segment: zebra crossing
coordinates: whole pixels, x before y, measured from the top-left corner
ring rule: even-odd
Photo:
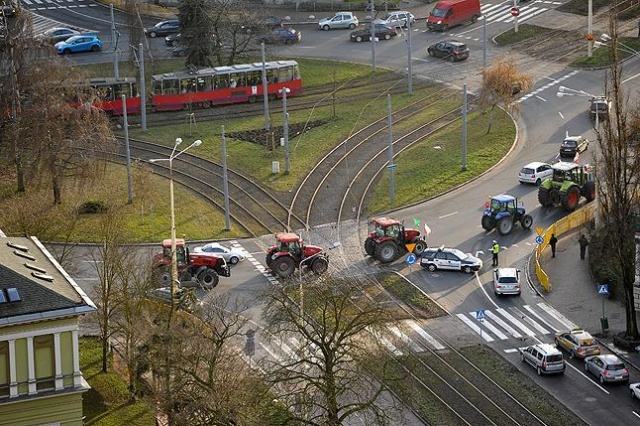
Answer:
[[[476,312],[462,313],[455,314],[464,324],[488,343],[507,340],[512,338],[516,339],[531,338],[550,335],[563,330],[570,330],[578,326],[552,307],[542,302],[534,306],[526,305],[506,308],[498,308],[494,310],[484,310],[485,318],[481,321],[476,320]]]
[[[50,10],[62,8],[67,8],[71,9],[78,8],[97,7],[98,5],[91,0],[21,0],[25,8],[31,10]]]
[[[513,1],[506,1],[498,4],[481,4],[481,11],[482,15],[479,20],[486,19],[488,23],[512,23],[515,19],[511,14],[511,10],[513,7]],[[519,8],[518,24],[522,23],[539,15],[550,9],[550,7],[554,7],[563,4],[557,1],[538,0],[525,3],[520,3]]]

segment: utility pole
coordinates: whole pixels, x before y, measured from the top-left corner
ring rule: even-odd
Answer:
[[[125,142],[125,147],[126,163],[128,182],[128,204],[133,204],[133,188],[132,184],[131,163],[130,146],[128,128],[128,119],[126,101],[126,94],[121,95],[123,114],[123,119]]]
[[[483,16],[483,65],[483,69],[486,68],[487,64],[487,32],[486,34],[487,28],[487,21],[486,16]]]
[[[462,171],[467,171],[467,87],[465,82],[463,85],[463,96],[462,119]]]
[[[225,231],[230,231],[230,211],[229,190],[228,183],[227,162],[226,141],[224,124],[222,127],[222,155],[223,177],[224,207],[225,205]]]
[[[412,96],[412,56],[411,33],[411,21],[408,17],[407,22],[407,37],[408,59],[408,94]]]
[[[117,47],[118,42],[117,37],[118,39],[115,23],[113,4],[110,4],[111,28],[112,42],[114,46],[114,76],[117,81],[120,78],[119,75],[118,52]]]
[[[284,86],[281,90],[283,102],[283,134],[284,138],[285,160],[285,174],[289,174],[290,170],[289,145],[289,132],[288,123],[287,100],[287,93],[291,90]]]
[[[594,39],[592,31],[593,30],[592,25],[593,27],[593,0],[588,0],[588,32],[587,36],[588,44],[588,58],[591,58],[593,53],[593,39]]]
[[[262,76],[263,98],[265,120],[264,127],[266,131],[270,130],[269,102],[268,101],[268,87],[266,71],[265,50],[265,44],[263,41],[261,44]]]
[[[394,173],[395,169],[393,147],[392,120],[392,114],[391,95],[389,94],[387,95],[388,103],[388,164],[389,174],[390,206],[393,208],[395,201],[395,186]]]
[[[374,19],[375,17],[375,10],[374,1],[376,0],[370,0],[371,8],[372,21],[371,22],[371,31],[370,38],[372,49],[372,67],[374,73],[376,70],[376,57],[375,46],[376,44]]]
[[[144,59],[144,55],[143,44],[139,42],[140,66],[140,79],[139,77],[140,84],[138,89],[141,99],[141,128],[143,132],[147,132],[146,101],[146,87],[145,76]]]

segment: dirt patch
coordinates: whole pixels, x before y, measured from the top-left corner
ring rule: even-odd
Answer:
[[[260,129],[255,129],[230,133],[226,136],[230,138],[253,143],[273,148],[279,146],[280,142],[280,139],[284,137],[284,130],[283,126],[270,127],[270,130]],[[325,125],[328,122],[325,120],[318,120],[302,123],[294,123],[288,125],[290,140],[311,129]]]
[[[570,0],[570,1],[556,8],[556,10],[562,12],[575,14],[583,16],[588,16],[588,2],[584,0]],[[596,13],[602,8],[611,4],[611,0],[593,0],[593,12]],[[621,3],[630,3],[629,0],[620,2]]]

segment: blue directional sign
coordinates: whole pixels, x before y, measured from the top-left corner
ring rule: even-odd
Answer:
[[[395,170],[397,167],[397,165],[395,164],[390,164],[385,167],[390,170]]]
[[[535,243],[539,245],[543,243],[543,239],[542,236],[538,235],[535,238]]]
[[[486,319],[485,310],[478,310],[474,313],[476,313],[476,319],[480,321]]]
[[[405,261],[408,265],[412,265],[416,262],[417,258],[415,254],[411,253],[406,257]]]
[[[598,293],[599,294],[604,296],[609,295],[609,291],[608,284],[604,284],[600,285],[597,285]]]

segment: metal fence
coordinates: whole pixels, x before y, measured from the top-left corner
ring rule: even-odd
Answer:
[[[540,258],[543,252],[547,247],[552,234],[554,234],[558,237],[563,234],[587,223],[594,219],[596,210],[596,203],[590,203],[584,207],[559,220],[546,229],[543,235],[543,243],[538,245],[535,250],[535,274],[543,288],[548,292],[551,290],[551,283],[548,275],[543,269],[540,264]]]

